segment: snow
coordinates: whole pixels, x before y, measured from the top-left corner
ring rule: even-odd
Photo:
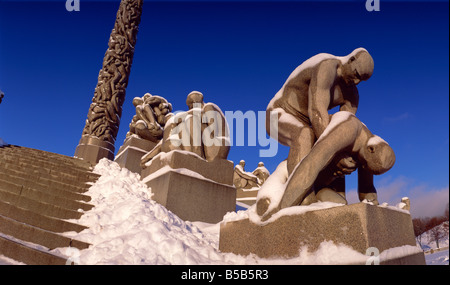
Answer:
[[[66,236],[90,243],[91,247],[81,250],[74,248],[59,248],[51,251],[55,254],[64,254],[77,264],[132,264],[213,265],[226,264],[233,265],[246,264],[250,265],[279,264],[287,265],[292,264],[365,264],[369,257],[354,250],[350,247],[342,244],[336,244],[331,241],[324,241],[316,252],[309,252],[306,246],[301,249],[298,257],[289,259],[280,258],[266,259],[260,258],[255,255],[242,256],[229,253],[223,253],[218,250],[220,223],[214,224],[199,222],[184,221],[161,205],[150,199],[152,194],[150,189],[140,180],[140,176],[120,167],[117,163],[103,158],[94,168],[94,172],[101,175],[97,181],[90,187],[87,194],[92,197],[91,203],[95,206],[90,210],[85,212],[79,220],[68,220],[89,227],[79,233],[73,232],[65,232]],[[380,254],[381,259],[407,253],[416,252],[421,249],[407,246],[389,249]],[[300,206],[285,210],[287,214],[340,205],[332,203],[315,203],[309,206]],[[223,222],[250,217],[254,214],[254,205],[247,210],[229,213],[225,215]],[[20,264],[16,262],[0,255],[0,264]],[[285,179],[282,169],[274,177],[280,176]],[[445,260],[441,253],[439,260]],[[448,249],[446,261],[448,265]]]
[[[95,207],[88,211],[78,220],[70,221],[90,227],[78,233],[72,232],[63,233],[67,236],[91,243],[89,248],[82,250],[68,247],[55,249],[53,253],[69,255],[76,264],[181,264],[190,265],[201,264],[205,265],[226,264],[340,264],[364,261],[368,257],[346,246],[327,241],[322,244],[317,252],[313,253],[302,250],[298,258],[286,259],[262,259],[252,254],[248,256],[242,256],[229,253],[221,253],[218,249],[220,223],[214,224],[184,221],[161,205],[151,200],[151,190],[140,179],[139,175],[122,168],[116,163],[103,158],[93,170],[101,175],[97,182],[92,185],[87,194],[92,197],[91,202]],[[240,211],[236,213],[227,213],[228,218],[234,215],[245,218],[249,211]]]
[[[346,111],[340,111],[338,112],[337,112],[332,116],[331,120],[328,125],[320,136],[316,142],[316,144],[325,137],[337,126],[339,125],[343,122],[347,120],[351,117],[355,115],[350,112]]]
[[[269,206],[268,211],[270,211],[277,206],[280,202],[285,190],[288,178],[287,164],[287,160],[280,162],[275,171],[269,176],[261,187],[258,193],[257,198],[258,200],[264,198],[269,198],[271,202]]]
[[[425,257],[427,266],[428,265],[449,265],[449,252],[448,248],[445,250],[441,251],[430,254],[426,254]]]
[[[437,250],[437,245],[433,237],[432,236],[431,232],[434,228],[426,232],[421,235],[420,244],[421,244],[424,251]],[[439,240],[439,248],[444,248],[449,247],[449,236],[447,231],[447,235],[443,238]],[[444,223],[441,224],[435,227],[444,232],[445,232]]]
[[[367,145],[369,145],[367,146],[376,145],[381,143],[388,144],[388,143],[378,136],[377,135],[373,135],[368,141]]]
[[[0,265],[25,265],[24,263],[17,261],[2,255],[0,255]]]
[[[145,165],[148,167],[152,164],[153,161],[156,161],[157,157],[161,162],[169,162],[174,154],[176,153],[180,153],[184,155],[188,155],[193,156],[201,160],[205,161],[207,160],[203,158],[195,153],[189,151],[181,150],[173,150],[169,152],[161,152],[154,156],[153,159],[146,163]]]

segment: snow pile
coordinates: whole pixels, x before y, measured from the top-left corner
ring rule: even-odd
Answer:
[[[435,237],[433,237],[433,231],[439,231],[442,238],[440,239],[439,240],[439,248],[444,248],[449,247],[449,242],[448,225],[447,223],[447,228],[444,224],[449,222],[445,222],[441,224],[440,224],[424,233],[420,236],[420,243],[423,250],[426,251],[433,249],[434,250],[438,249],[435,239]]]
[[[116,163],[102,158],[93,171],[101,175],[97,182],[90,188],[87,194],[92,197],[91,203],[96,206],[84,214],[79,221],[71,221],[90,227],[80,233],[70,232],[65,235],[93,244],[87,249],[79,251],[72,248],[58,249],[60,253],[68,255],[81,264],[208,264],[216,260],[221,261],[217,251],[214,247],[215,241],[207,234],[203,233],[191,223],[185,222],[159,204],[151,200],[151,191],[140,179],[139,175],[122,168]]]
[[[449,251],[447,248],[446,250],[440,251],[425,255],[426,263],[428,265],[449,265]]]
[[[88,249],[80,250],[73,248],[60,248],[53,250],[54,253],[69,256],[71,261],[77,264],[169,264],[185,265],[256,264],[364,264],[369,257],[354,250],[348,246],[327,241],[323,242],[317,251],[309,253],[306,247],[301,249],[298,257],[290,259],[263,259],[252,254],[246,257],[228,253],[222,253],[218,250],[219,244],[219,231],[220,223],[216,224],[183,221],[178,217],[161,205],[151,200],[151,190],[140,180],[140,176],[122,168],[116,163],[103,158],[93,170],[102,176],[92,185],[87,194],[91,196],[94,208],[84,213],[80,220],[69,220],[90,227],[79,233],[69,232],[64,235],[92,244]],[[250,210],[227,214],[224,220],[248,217]],[[380,254],[381,258],[393,250],[400,250],[396,248]]]

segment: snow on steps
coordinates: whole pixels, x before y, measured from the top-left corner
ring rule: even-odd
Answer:
[[[79,219],[83,211],[91,209],[93,205],[89,204],[90,196],[84,194],[93,182],[97,180],[98,175],[93,173],[91,165],[75,158],[28,148],[9,145],[1,145],[0,150],[0,254],[7,257],[26,264],[66,264],[67,258],[50,250],[60,247],[71,247],[82,249],[89,247],[88,243],[79,241],[62,235],[61,233],[69,231],[79,232],[87,228],[81,225],[67,221],[67,219]]]

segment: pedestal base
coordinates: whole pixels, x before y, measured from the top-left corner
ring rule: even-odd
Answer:
[[[236,190],[232,183],[233,167],[233,163],[227,160],[219,160],[208,162],[195,155],[185,152],[174,151],[167,153],[162,153],[151,160],[151,165],[143,170],[140,178],[151,188],[154,195],[152,199],[161,204],[184,220],[212,223],[220,222],[225,214],[235,210],[236,202]]]
[[[75,152],[74,156],[82,159],[94,165],[97,164],[100,159],[105,158],[112,160],[114,159],[114,152],[115,148],[113,144],[99,139],[97,137],[83,136],[80,140]]]
[[[142,169],[140,165],[141,160],[142,156],[149,152],[155,147],[157,143],[146,140],[134,137],[129,137],[120,148],[114,160],[116,162],[122,167],[126,168],[131,171],[140,174]]]
[[[253,223],[248,219],[230,222],[221,224],[219,248],[222,252],[230,252],[242,255],[253,253],[263,258],[292,258],[300,256],[300,251],[306,247],[308,251],[315,252],[323,241],[332,241],[336,244],[344,244],[365,255],[368,248],[375,247],[380,253],[386,250],[407,245],[416,247],[416,244],[411,217],[406,213],[363,203],[341,206],[298,214],[283,216],[269,223],[262,225]],[[425,264],[423,252],[414,252],[403,256],[397,256],[393,259],[385,260],[383,264]]]

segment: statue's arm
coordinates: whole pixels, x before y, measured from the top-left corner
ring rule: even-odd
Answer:
[[[334,86],[337,75],[337,63],[331,60],[321,63],[312,76],[309,88],[308,105],[308,110],[309,118],[311,122],[312,128],[317,138],[319,138],[329,123],[329,118],[328,109],[331,99],[331,90]]]
[[[366,200],[370,202],[374,203],[374,205],[378,205],[379,203],[377,197],[377,192],[375,186],[374,187],[373,174],[369,171],[359,166],[358,171],[358,192],[359,200],[361,201]]]
[[[340,107],[340,111],[347,111],[356,114],[359,102],[359,94],[358,90],[356,86],[352,86],[350,91],[344,96],[344,102]]]
[[[241,170],[242,169],[236,168],[238,174],[243,178],[247,180],[255,181],[255,182],[257,181],[257,177],[255,176],[251,173],[246,172]]]

